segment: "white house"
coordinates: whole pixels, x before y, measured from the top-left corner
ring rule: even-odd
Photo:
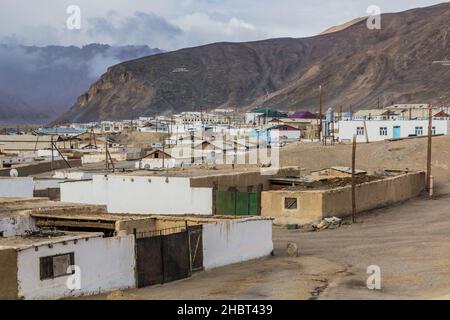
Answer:
[[[350,141],[353,139],[353,135],[357,135],[357,142],[368,142],[381,141],[389,139],[397,139],[418,136],[426,136],[428,133],[428,120],[386,120],[382,121],[373,120],[369,121],[339,121],[339,141]],[[433,135],[447,135],[449,131],[450,120],[433,120],[433,125],[432,129]]]

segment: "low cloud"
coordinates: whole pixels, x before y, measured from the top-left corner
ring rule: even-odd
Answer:
[[[256,40],[265,37],[266,34],[258,30],[256,26],[243,20],[234,17],[226,19],[217,17],[213,18],[209,15],[204,13],[194,13],[182,16],[169,20],[157,15],[153,13],[137,12],[128,17],[121,18],[117,12],[110,12],[107,16],[89,19],[89,29],[87,33],[92,39],[102,39],[102,42],[118,45],[128,44],[133,45],[145,44],[150,46],[168,50],[172,50],[188,46],[200,45],[218,41],[230,41],[234,42]]]

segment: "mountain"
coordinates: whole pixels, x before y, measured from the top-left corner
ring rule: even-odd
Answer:
[[[450,46],[449,37],[450,3],[429,7],[415,9],[399,13],[382,14],[382,30],[369,30],[364,19],[337,31],[307,38],[297,39],[286,38],[244,43],[219,43],[160,54],[122,63],[112,67],[79,98],[74,106],[57,121],[61,122],[112,119],[129,119],[146,115],[221,107],[237,107],[244,110],[257,106],[267,106],[288,110],[318,110],[318,86],[324,84],[324,108],[330,107],[356,110],[375,106],[380,100],[381,106],[393,103],[420,103],[427,102],[440,103],[450,97],[450,66],[443,66],[432,61],[450,59]]]
[[[33,123],[37,123],[45,121],[47,118],[46,114],[37,112],[31,107],[18,97],[5,93],[0,91],[0,124],[8,124]]]
[[[152,49],[146,46],[132,46],[112,47],[107,45],[93,44],[82,47],[72,47],[52,46],[42,47],[9,45],[0,45],[0,123],[47,123],[63,113],[75,102],[80,93],[88,89],[93,82],[112,65],[128,60],[162,52],[158,49]]]

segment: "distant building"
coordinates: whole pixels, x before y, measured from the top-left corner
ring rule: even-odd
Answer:
[[[355,134],[357,138],[357,142],[368,142],[381,141],[389,139],[394,139],[425,136],[428,134],[428,120],[371,120],[367,121],[341,121],[338,123],[339,131],[339,141],[351,141]],[[449,128],[450,122],[447,120],[433,120],[433,127],[432,129],[433,135],[445,135],[449,134]]]

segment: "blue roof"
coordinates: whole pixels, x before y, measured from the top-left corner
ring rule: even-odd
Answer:
[[[36,131],[38,134],[55,135],[78,135],[83,133],[87,131],[85,129],[65,128],[40,128]]]

